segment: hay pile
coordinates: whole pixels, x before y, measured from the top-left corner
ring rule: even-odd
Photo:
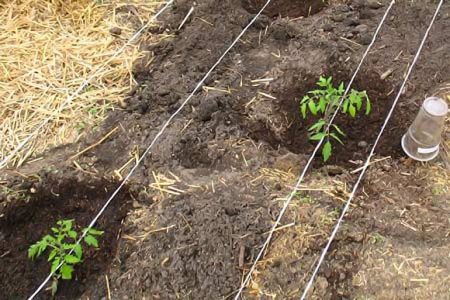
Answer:
[[[84,80],[100,68],[149,18],[162,3],[154,0],[119,0],[115,1],[87,0],[0,0],[0,71],[0,161],[10,154],[34,129],[47,119],[51,120],[28,145],[10,161],[9,166],[18,166],[32,156],[54,146],[75,141],[81,136],[86,128],[92,128],[104,118],[107,111],[113,109],[113,105],[122,99],[125,93],[131,89],[134,84],[131,72],[133,62],[139,57],[138,42],[128,48],[108,64],[100,74],[70,104],[65,100],[78,89]],[[153,39],[145,33],[138,41]]]

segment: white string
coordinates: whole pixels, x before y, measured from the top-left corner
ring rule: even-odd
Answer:
[[[217,61],[209,70],[182,104],[169,118],[165,123],[133,167],[118,187],[112,194],[98,213],[93,219],[87,228],[91,229],[104,212],[114,198],[120,191],[144,159],[159,138],[172,121],[182,110],[195,94],[201,87],[205,81],[231,50],[239,40],[256,20],[272,0],[268,0],[262,8],[253,18],[245,28],[240,33]],[[54,271],[50,273],[44,281],[32,295],[27,300],[32,300],[40,292],[49,281],[54,273],[61,267],[63,263],[60,263]],[[85,230],[77,242],[78,245],[86,235],[89,230]],[[73,248],[69,253],[70,254],[73,252]]]
[[[352,200],[366,171],[370,165],[370,161],[373,155],[374,155],[375,149],[390,119],[392,115],[404,88],[411,74],[413,69],[417,62],[424,45],[441,7],[443,3],[443,0],[441,0],[439,4],[428,28],[423,38],[412,63],[397,95],[387,116],[368,157],[361,172],[355,185],[354,186],[345,206],[338,220],[322,253],[314,271],[309,281],[306,286],[304,291],[300,299],[302,300],[306,299],[307,294],[313,284],[314,280],[317,275],[320,268],[331,245],[350,206]]]
[[[296,184],[284,204],[276,221],[272,227],[262,247],[252,265],[234,299],[238,300],[243,291],[248,284],[255,269],[256,265],[263,255],[271,240],[274,232],[278,226],[284,214],[303,180],[314,158],[321,146],[324,140],[324,136],[318,143],[309,158]],[[392,7],[396,0],[392,0],[375,32],[371,42],[368,46],[349,83],[337,107],[329,121],[325,130],[328,131],[337,115],[341,106],[353,83],[365,59],[369,53]]]
[[[179,31],[184,25],[187,21],[192,13],[193,13],[194,9],[194,6],[192,6],[185,17],[180,24],[178,28]]]
[[[161,10],[160,10],[143,26],[120,48],[106,61],[89,77],[83,81],[81,85],[66,99],[56,112],[59,113],[79,95],[90,82],[101,73],[108,64],[112,61],[120,54],[137,39],[148,26],[161,14],[175,1],[173,0],[169,0]],[[43,127],[52,119],[52,115],[48,117],[29,135],[8,155],[0,162],[0,169],[6,166],[6,165],[27,143],[36,136]]]

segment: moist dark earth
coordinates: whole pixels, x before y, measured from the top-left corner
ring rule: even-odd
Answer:
[[[333,76],[335,83],[348,82],[388,5],[387,1],[354,1],[327,3],[312,1],[274,1],[259,18],[206,81],[204,86],[173,121],[134,173],[125,190],[114,200],[96,226],[105,232],[99,250],[88,252],[73,281],[62,283],[56,299],[225,299],[233,297],[278,215],[281,206],[314,147],[307,137],[307,129],[314,121],[300,119],[299,100],[322,75]],[[141,44],[144,58],[134,64],[134,74],[139,85],[96,131],[87,131],[83,141],[53,149],[42,155],[43,159],[14,170],[3,170],[0,215],[0,260],[1,300],[28,297],[50,272],[44,258],[35,262],[27,261],[27,247],[38,240],[59,219],[74,219],[81,228],[90,221],[134,163],[135,154],[142,154],[165,122],[179,107],[203,76],[264,3],[256,0],[234,1],[205,0],[196,2],[194,13],[181,29],[177,29],[192,5],[191,1],[177,1],[148,34],[170,33],[173,37],[154,44]],[[446,186],[442,187],[434,174],[447,174],[443,155],[429,167],[437,173],[424,174],[420,165],[404,157],[399,142],[424,98],[433,94],[440,85],[450,81],[450,5],[446,3],[437,19],[423,52],[376,152],[381,162],[372,166],[318,277],[310,299],[449,299],[449,256],[448,215],[450,207]],[[372,101],[373,113],[352,119],[339,114],[336,122],[346,134],[343,146],[336,145],[330,160],[325,167],[319,155],[305,182],[304,192],[298,192],[266,254],[243,297],[247,299],[295,299],[300,295],[357,175],[353,170],[361,166],[381,126],[437,4],[426,1],[397,1],[354,83],[354,89],[366,90]],[[76,158],[71,157],[96,142],[116,126],[117,132],[100,145]],[[50,298],[49,291],[43,291],[38,299]]]

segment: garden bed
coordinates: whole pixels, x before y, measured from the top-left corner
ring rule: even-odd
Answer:
[[[290,8],[279,5],[258,20],[206,82],[205,86],[173,122],[131,178],[130,191],[117,198],[96,227],[107,232],[101,246],[78,267],[76,280],[65,283],[56,298],[88,297],[97,299],[111,295],[112,299],[140,298],[165,299],[219,299],[232,297],[278,215],[283,198],[289,193],[314,146],[306,134],[311,121],[300,119],[299,99],[313,87],[320,75],[332,75],[336,82],[348,82],[388,3],[376,6],[373,1],[346,1],[289,15]],[[18,170],[6,170],[1,178],[7,187],[2,194],[0,256],[2,286],[8,285],[7,296],[27,297],[50,270],[47,264],[26,261],[26,249],[60,218],[74,218],[82,225],[86,224],[135,162],[136,154],[143,152],[162,125],[179,106],[203,75],[248,22],[260,1],[225,1],[209,0],[198,3],[191,17],[181,30],[176,30],[190,8],[191,1],[180,1],[161,17],[161,29],[154,33],[169,32],[174,37],[140,47],[147,55],[134,63],[134,75],[140,85],[126,98],[126,108],[111,112],[101,127],[78,143],[47,151],[41,159]],[[425,166],[412,162],[402,153],[399,141],[425,97],[450,80],[449,71],[450,6],[445,4],[391,122],[376,152],[381,161],[373,165],[317,280],[312,299],[372,299],[398,299],[411,297],[444,299],[448,292],[448,279],[444,276],[449,267],[448,250],[448,171],[444,154],[433,165]],[[355,82],[355,88],[367,91],[373,105],[373,114],[352,120],[338,116],[336,122],[347,134],[343,146],[337,146],[326,168],[318,155],[302,191],[296,196],[257,271],[244,296],[249,299],[295,299],[300,295],[312,266],[324,245],[357,174],[373,143],[434,10],[434,3],[398,1]],[[56,182],[53,175],[39,177],[40,188],[30,192],[34,185],[29,183],[34,174],[52,174],[52,170],[59,170]],[[8,275],[18,264],[24,269],[13,276]],[[13,282],[24,282],[23,287],[14,287]]]

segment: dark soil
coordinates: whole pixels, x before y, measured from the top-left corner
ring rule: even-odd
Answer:
[[[266,9],[264,10],[263,14],[272,17],[277,17],[277,16],[294,18],[304,16],[309,16],[318,12],[323,9],[326,5],[326,1],[306,0],[282,0],[270,3]],[[259,11],[267,1],[265,0],[243,0],[242,3],[243,7],[249,11],[255,13]]]
[[[0,281],[2,285],[1,299],[22,299],[36,289],[51,271],[45,255],[32,262],[27,257],[27,251],[29,246],[48,234],[51,227],[56,225],[57,221],[63,219],[74,219],[78,232],[89,224],[94,216],[104,204],[105,198],[113,191],[113,185],[107,181],[96,178],[85,178],[67,177],[67,174],[49,174],[39,182],[27,182],[26,187],[33,190],[33,194],[23,195],[23,198],[8,205],[3,209],[0,221],[0,252],[2,262],[0,266]],[[86,288],[87,280],[107,271],[116,251],[117,239],[121,226],[122,219],[126,216],[127,206],[124,196],[125,192],[120,194],[116,200],[105,212],[95,227],[101,230],[105,230],[105,234],[99,238],[101,251],[86,248],[83,254],[85,262],[75,267],[74,280],[69,282],[61,280],[58,288],[61,299],[74,299],[80,297]]]
[[[104,273],[110,278],[111,292],[114,299],[217,299],[229,297],[237,288],[278,213],[282,198],[288,193],[295,176],[284,172],[298,173],[314,146],[307,138],[306,129],[314,120],[302,121],[299,115],[299,99],[313,87],[320,75],[332,75],[336,82],[348,82],[386,7],[387,1],[382,1],[381,7],[372,1],[352,0],[324,6],[318,1],[277,1],[251,28],[206,82],[211,89],[199,92],[167,129],[132,178],[133,206],[123,224],[123,235],[119,242],[106,243],[87,260],[76,281],[61,289],[57,297],[68,298],[82,296],[97,299],[106,296]],[[47,273],[48,269],[44,262],[31,263],[26,261],[26,248],[60,218],[80,217],[81,226],[88,221],[111,192],[113,184],[86,177],[79,184],[75,178],[87,172],[110,179],[138,150],[141,154],[161,127],[252,17],[262,1],[230,1],[206,0],[198,3],[191,18],[180,31],[176,30],[192,5],[191,1],[180,0],[161,20],[162,28],[151,30],[155,34],[163,32],[175,35],[157,44],[141,45],[147,55],[135,64],[135,76],[140,85],[127,98],[127,108],[113,111],[99,131],[88,133],[82,142],[51,151],[40,161],[18,170],[29,177],[49,165],[60,171],[61,181],[52,190],[65,196],[51,197],[51,179],[27,202],[14,199],[9,191],[2,193],[6,207],[1,210],[8,233],[20,237],[15,255],[27,270],[11,273],[18,265],[1,257],[2,284],[23,299]],[[371,147],[435,8],[435,4],[424,1],[398,1],[356,80],[354,88],[367,91],[373,103],[373,114],[352,119],[339,115],[336,122],[347,134],[343,146],[336,145],[330,164],[335,171],[325,170],[318,156],[307,184],[323,179],[321,187],[331,187],[337,180],[351,186],[356,178],[347,171],[360,166]],[[340,198],[311,193],[317,201],[306,208],[295,202],[283,224],[296,223],[291,232],[277,234],[246,297],[262,300],[278,294],[283,300],[297,297],[315,260],[321,251],[346,194],[342,191]],[[391,122],[377,149],[378,156],[391,156],[391,163],[406,169],[399,141],[414,117],[421,103],[439,84],[449,81],[450,57],[449,44],[450,6],[445,4]],[[378,294],[377,285],[356,288],[352,282],[363,271],[372,274],[364,263],[369,248],[366,237],[373,229],[377,214],[389,216],[372,192],[373,197],[356,200],[375,206],[375,210],[358,209],[333,247],[328,263],[318,279],[313,297],[320,299],[344,299]],[[107,216],[116,214],[113,223],[106,217],[97,227],[109,232],[104,241],[115,241],[125,209],[123,203],[130,195],[114,201]],[[74,169],[70,156],[94,143],[116,126],[120,130],[99,146],[76,159],[83,171]],[[158,191],[154,184],[158,173],[170,178],[177,194]],[[36,218],[32,228],[9,207],[21,207],[26,219]],[[8,184],[19,178],[11,169],[1,178]],[[383,219],[387,228],[399,222],[397,214]],[[28,271],[34,272],[21,288],[15,288],[10,283],[26,281]],[[1,251],[12,250],[10,236],[2,245]],[[270,259],[279,252],[291,260]],[[403,209],[403,203],[389,205],[389,210]],[[415,220],[418,224],[428,222],[418,214]],[[440,231],[435,242],[445,244]],[[432,217],[441,218],[447,212],[439,211]],[[385,171],[387,176],[398,177],[399,173]],[[393,72],[386,78],[380,78],[390,68]],[[84,208],[78,213],[72,210],[79,205]],[[257,80],[263,78],[273,78],[265,83]],[[31,187],[20,185],[24,189],[27,195]],[[424,203],[424,211],[433,209]],[[389,299],[400,298],[395,293]]]
[[[116,266],[118,270],[141,269],[137,272],[128,272],[128,277],[116,273],[111,276],[117,279],[115,287],[130,284],[136,298],[150,296],[156,299],[175,299],[177,295],[183,298],[205,299],[209,298],[218,299],[225,295],[231,295],[235,287],[239,285],[240,277],[235,275],[238,270],[241,252],[243,261],[249,261],[255,254],[255,245],[262,243],[264,230],[270,226],[266,205],[261,199],[265,197],[267,192],[262,185],[252,187],[246,186],[235,179],[222,178],[226,185],[212,178],[216,185],[213,191],[211,184],[208,191],[198,190],[194,193],[178,196],[157,205],[145,213],[146,220],[157,220],[157,228],[173,227],[167,231],[151,234],[146,240],[139,243],[131,242],[124,243],[120,258],[121,263]],[[125,290],[115,290],[117,297],[126,296]],[[142,264],[142,260],[149,260],[147,264]]]

